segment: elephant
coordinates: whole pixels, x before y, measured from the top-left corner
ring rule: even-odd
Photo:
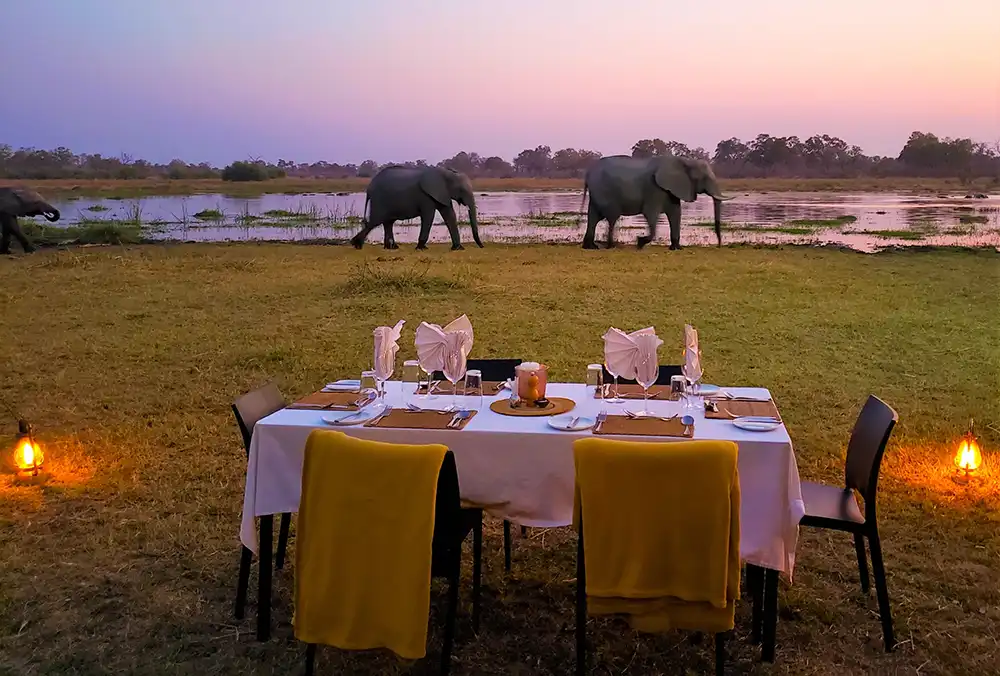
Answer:
[[[31,253],[36,249],[23,233],[18,224],[18,217],[31,217],[41,215],[51,222],[59,220],[60,212],[35,191],[24,188],[7,188],[0,188],[0,250],[0,254],[10,254],[11,235],[17,240],[25,253]]]
[[[392,230],[394,222],[420,217],[421,225],[416,250],[426,249],[435,212],[439,212],[447,225],[452,241],[452,250],[463,250],[452,200],[468,207],[473,238],[480,249],[484,246],[479,236],[476,205],[471,180],[463,173],[442,167],[407,167],[399,165],[390,165],[382,169],[371,179],[366,190],[365,210],[366,214],[363,227],[350,241],[355,248],[361,249],[369,232],[380,225],[384,228],[384,249],[397,249]]]
[[[648,235],[638,237],[637,246],[640,250],[655,238],[658,218],[661,213],[666,213],[670,225],[671,249],[680,249],[681,201],[693,202],[699,194],[707,194],[714,199],[714,225],[719,247],[721,244],[721,202],[733,199],[722,194],[710,164],[704,160],[670,155],[645,158],[618,155],[601,158],[590,167],[585,176],[584,201],[589,189],[590,197],[583,248],[596,250],[595,233],[597,223],[601,220],[608,220],[608,248],[614,247],[613,231],[617,220],[622,216],[643,215],[648,225]]]

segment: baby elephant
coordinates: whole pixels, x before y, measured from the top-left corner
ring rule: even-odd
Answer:
[[[30,217],[42,215],[50,222],[55,222],[61,217],[58,210],[46,201],[35,191],[24,188],[0,188],[0,236],[0,254],[9,254],[11,237],[16,238],[25,253],[33,252],[35,248],[21,230],[18,221],[18,217]]]

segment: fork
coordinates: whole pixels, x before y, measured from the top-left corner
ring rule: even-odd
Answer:
[[[664,421],[669,421],[678,417],[677,413],[671,416],[639,415],[632,411],[626,409],[625,412],[626,417],[633,419],[638,419],[649,418],[656,419]]]
[[[606,408],[602,408],[597,416],[594,428],[593,429],[594,433],[598,432],[608,416],[608,412]]]

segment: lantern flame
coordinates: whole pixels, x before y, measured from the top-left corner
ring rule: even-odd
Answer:
[[[968,474],[978,470],[982,462],[981,450],[976,439],[972,434],[967,434],[960,443],[954,460],[956,467]]]
[[[34,470],[42,464],[43,456],[42,452],[39,446],[33,442],[31,438],[23,438],[15,450],[15,463],[20,470]]]

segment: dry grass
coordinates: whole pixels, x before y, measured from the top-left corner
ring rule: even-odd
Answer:
[[[106,180],[57,179],[36,181],[5,179],[3,185],[29,185],[51,199],[62,199],[75,197],[128,198],[158,195],[223,194],[241,197],[254,197],[266,193],[282,193],[297,194],[310,193],[363,192],[369,180],[360,178],[336,179],[285,178],[259,182],[225,182],[219,179],[171,180],[164,179]],[[894,191],[938,194],[950,192],[986,189],[990,179],[975,181],[976,188],[965,186],[957,179],[893,178],[826,179],[775,179],[723,179],[723,190],[733,192],[821,191],[848,192]],[[473,181],[476,191],[582,191],[583,180],[579,178],[507,178],[501,179],[480,178]]]
[[[301,669],[302,648],[290,634],[292,564],[276,576],[274,638],[262,646],[253,637],[254,592],[245,622],[232,618],[245,461],[228,402],[273,377],[288,396],[299,396],[336,377],[355,376],[369,359],[372,326],[399,319],[445,321],[467,311],[477,329],[475,355],[542,358],[558,379],[576,379],[601,352],[600,334],[610,324],[631,328],[653,324],[678,352],[682,325],[690,320],[701,329],[708,381],[770,386],[793,434],[802,478],[837,482],[842,479],[843,445],[863,397],[875,391],[896,407],[902,418],[884,462],[880,514],[899,649],[883,655],[874,599],[860,595],[852,545],[846,537],[803,531],[794,586],[782,590],[777,664],[763,666],[746,640],[748,611],[739,609],[732,673],[789,674],[994,674],[1000,661],[1000,455],[1000,347],[997,321],[1000,257],[991,252],[913,251],[870,256],[837,250],[747,248],[584,252],[575,247],[497,245],[453,253],[438,245],[425,254],[303,245],[168,245],[51,251],[0,260],[1,391],[36,423],[52,475],[46,486],[19,486],[0,474],[0,674],[290,674]],[[472,636],[467,614],[460,617],[455,674],[567,674],[572,670],[573,537],[565,530],[533,530],[528,541],[516,539],[513,577],[504,579],[498,522],[490,521],[485,541],[483,631]],[[711,645],[694,646],[686,636],[638,637],[618,624],[599,622],[591,632],[597,673],[669,674],[709,669]],[[977,419],[987,457],[983,479],[963,487],[949,479],[951,445],[971,415]],[[320,651],[320,673],[403,673],[389,657]],[[432,673],[441,635],[433,629],[429,657],[408,673]],[[4,419],[0,447],[10,444],[16,426]]]

